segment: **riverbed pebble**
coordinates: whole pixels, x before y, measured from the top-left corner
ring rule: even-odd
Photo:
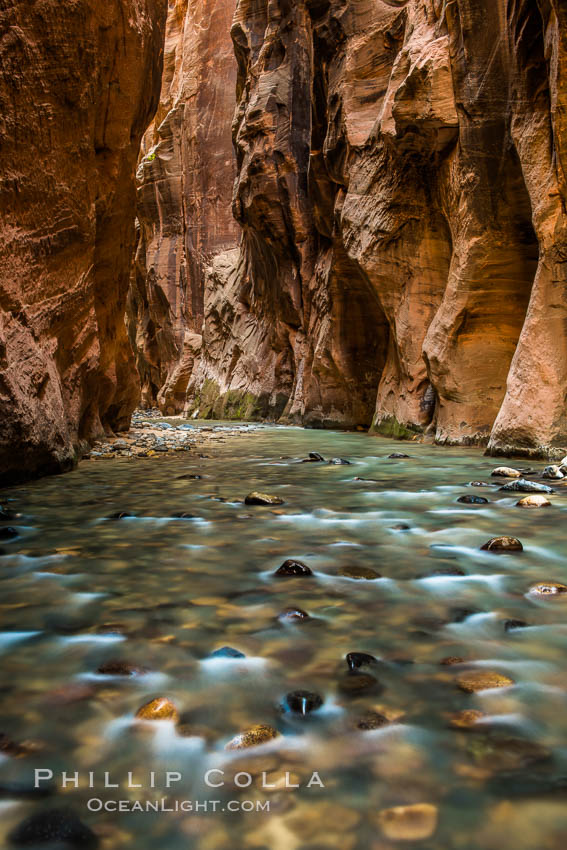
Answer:
[[[513,468],[502,466],[504,467],[499,467],[493,470],[491,474],[493,477],[522,478],[522,473],[518,470]]]
[[[492,538],[480,547],[483,550],[497,553],[504,552],[519,552],[523,551],[523,546],[520,540],[514,537],[506,536],[502,536]]]
[[[177,721],[179,717],[178,710],[171,700],[165,697],[158,697],[148,702],[139,708],[136,714],[136,718],[146,720],[170,720]]]
[[[517,507],[526,508],[538,508],[551,506],[551,502],[544,496],[539,494],[534,494],[525,497],[519,500],[516,504]]]
[[[478,496],[470,495],[466,495],[460,497],[457,499],[458,503],[465,504],[488,504],[488,499]]]
[[[274,574],[277,577],[305,577],[312,576],[313,574],[310,568],[301,561],[293,559],[287,559],[276,571]]]
[[[233,738],[226,744],[226,750],[239,750],[254,747],[265,743],[278,737],[279,733],[272,726],[265,724],[257,724],[240,733]]]
[[[375,580],[381,578],[380,574],[371,568],[359,566],[344,566],[339,568],[339,575],[345,577],[357,580]]]
[[[279,497],[255,491],[247,495],[245,499],[245,505],[264,506],[284,505],[284,500]]]
[[[433,836],[436,831],[438,823],[438,808],[434,805],[427,803],[420,803],[411,805],[394,807],[380,811],[377,817],[379,825],[385,837],[394,841],[407,841],[412,842],[425,840]]]
[[[474,693],[489,689],[510,687],[515,684],[514,680],[505,675],[495,671],[481,669],[479,670],[472,670],[462,673],[457,679],[457,684],[459,688],[467,693]]]
[[[292,713],[304,716],[315,711],[323,705],[323,698],[317,693],[305,690],[297,690],[291,692],[286,695],[283,702],[284,706]]]
[[[543,472],[543,478],[550,479],[562,479],[565,477],[564,473],[559,466],[555,465],[549,465],[551,466],[546,466]]]

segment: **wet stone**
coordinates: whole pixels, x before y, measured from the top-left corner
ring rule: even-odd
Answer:
[[[395,452],[397,453],[391,453],[388,457],[388,459],[408,459],[411,457],[407,454],[403,453],[399,453]]]
[[[347,460],[342,458],[336,457],[337,458],[332,458],[329,462],[330,464],[335,465],[351,465],[351,462]]]
[[[59,844],[69,848],[95,848],[98,844],[98,837],[79,818],[72,810],[64,808],[40,812],[32,815],[17,826],[8,836],[10,842],[14,845],[28,847]]]
[[[315,462],[323,462],[326,460],[325,459],[320,453],[316,452],[309,452],[308,459],[308,461]]]
[[[567,586],[558,582],[542,582],[532,586],[529,591],[529,595],[538,598],[567,598]]]
[[[498,537],[492,538],[481,546],[481,550],[499,553],[500,552],[523,552],[523,545],[517,538],[505,536]]]
[[[338,572],[340,576],[357,580],[375,580],[381,578],[381,574],[370,568],[355,566],[340,567]]]
[[[405,531],[410,530],[411,527],[408,524],[404,523],[398,523],[398,524],[391,526],[391,530],[400,531]]]
[[[173,514],[172,513],[172,518],[181,519],[196,519],[200,518],[198,516],[191,513],[185,512],[178,512]]]
[[[176,706],[167,698],[163,697],[159,697],[141,706],[136,714],[136,718],[146,720],[170,720],[177,721],[179,716]]]
[[[466,572],[459,567],[441,567],[436,569],[431,572],[424,575],[423,578],[436,577],[462,577],[466,576]]]
[[[277,577],[308,577],[313,575],[312,571],[307,565],[300,561],[293,559],[288,559],[282,564],[274,574]]]
[[[13,540],[19,536],[18,531],[14,528],[10,526],[5,527],[0,527],[0,540],[5,541]]]
[[[469,671],[462,674],[457,678],[457,684],[459,688],[467,693],[474,693],[489,689],[510,687],[515,684],[514,680],[507,676],[498,672],[479,669],[480,670]]]
[[[126,518],[132,518],[134,515],[128,512],[123,511],[119,511],[109,515],[108,519],[111,520],[120,520]]]
[[[459,656],[448,656],[440,660],[440,665],[445,666],[452,666],[460,664],[465,663],[465,659]]]
[[[505,467],[498,467],[490,474],[494,477],[521,478],[523,474],[518,470],[513,468]]]
[[[210,658],[223,658],[240,659],[246,657],[244,653],[232,647],[229,646],[225,646],[212,652]]]
[[[341,694],[350,697],[356,697],[368,694],[378,694],[382,693],[384,689],[380,682],[372,675],[365,673],[360,673],[355,670],[340,678],[338,684],[338,688]]]
[[[278,615],[278,619],[284,623],[288,622],[292,623],[299,622],[310,619],[310,615],[306,612],[301,609],[297,608],[288,608],[283,611]]]
[[[477,481],[472,481],[466,486],[480,488],[491,487],[495,485],[493,485],[487,482]]]
[[[454,713],[449,716],[449,723],[452,728],[463,730],[469,730],[476,727],[485,715],[482,711],[471,709],[469,709]]]
[[[530,495],[523,498],[516,503],[516,507],[527,508],[536,508],[547,507],[551,506],[551,502],[543,495],[535,494],[537,495]]]
[[[283,702],[284,706],[292,713],[304,716],[320,708],[323,704],[323,699],[319,694],[304,690],[298,690],[288,693],[285,697]]]
[[[534,493],[553,494],[555,491],[549,486],[541,483],[529,481],[523,478],[509,482],[499,489],[502,492],[511,492]]]
[[[384,715],[374,711],[370,711],[355,719],[354,724],[355,728],[362,731],[369,731],[382,728],[390,723],[387,717]]]
[[[97,668],[97,673],[101,675],[116,676],[128,676],[142,675],[148,671],[142,667],[125,660],[117,659],[112,659],[105,662]]]
[[[279,497],[257,492],[252,492],[245,497],[245,504],[248,505],[271,506],[284,504],[284,500]]]
[[[561,479],[565,477],[564,473],[559,466],[555,465],[551,465],[544,468],[543,474],[543,478],[547,479],[556,480]]]
[[[346,660],[349,670],[353,671],[365,666],[376,665],[378,660],[371,654],[362,652],[349,652],[346,656]]]
[[[385,837],[394,841],[418,841],[430,838],[436,832],[438,821],[438,810],[435,805],[424,803],[396,807],[380,811],[378,815],[378,823]]]
[[[235,736],[226,746],[226,750],[239,750],[257,746],[277,738],[279,734],[274,728],[266,724],[258,724]]]
[[[469,495],[465,495],[457,499],[457,502],[463,504],[489,504],[488,499],[479,496]]]
[[[503,622],[504,631],[509,632],[514,631],[528,627],[528,623],[522,620],[516,619],[508,619]]]

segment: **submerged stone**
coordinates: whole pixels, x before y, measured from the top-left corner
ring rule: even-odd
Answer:
[[[415,805],[401,806],[383,810],[378,815],[378,822],[385,837],[395,841],[418,841],[430,838],[436,832],[438,821],[438,808],[434,805],[425,803],[413,804]]]
[[[529,591],[529,595],[538,598],[567,598],[567,586],[561,583],[555,582],[541,582],[532,586]]]
[[[237,735],[225,745],[227,750],[236,750],[245,749],[263,744],[278,737],[279,733],[272,727],[266,724],[258,724]]]
[[[288,608],[283,611],[278,615],[278,619],[283,622],[297,622],[306,620],[310,619],[310,615],[306,612],[301,609],[297,608]]]
[[[19,535],[18,531],[14,528],[10,526],[5,527],[0,527],[0,540],[6,541],[16,539]]]
[[[515,684],[514,680],[507,676],[498,672],[480,669],[473,671],[469,671],[462,674],[457,678],[457,684],[459,688],[467,693],[474,693],[489,689],[510,687]]]
[[[351,465],[351,462],[345,459],[339,457],[335,457],[330,460],[329,463],[333,465]]]
[[[395,453],[390,454],[387,459],[409,459],[410,457],[408,454],[395,452]]]
[[[280,505],[284,504],[284,500],[279,497],[257,492],[252,492],[245,497],[245,505],[254,505],[267,506]]]
[[[349,578],[359,580],[375,580],[381,578],[381,575],[377,572],[370,568],[355,566],[347,566],[339,568],[339,575]]]
[[[346,660],[349,670],[353,671],[365,666],[373,665],[377,664],[377,660],[372,654],[361,652],[349,652],[346,656]]]
[[[391,530],[400,531],[405,531],[410,530],[411,527],[408,524],[404,523],[399,523],[391,527],[390,526]]]
[[[302,562],[294,559],[288,559],[282,564],[274,574],[277,577],[305,577],[312,576],[313,574],[310,568]]]
[[[467,486],[479,488],[482,488],[496,486],[486,482],[478,481],[469,482]]]
[[[469,730],[475,727],[486,716],[482,711],[471,709],[455,712],[449,716],[449,723],[451,727],[463,730]]]
[[[200,518],[198,516],[191,513],[185,512],[178,512],[173,514],[172,513],[172,518],[181,519],[196,519]]]
[[[232,647],[229,646],[225,646],[212,652],[210,658],[227,658],[240,659],[246,657],[244,653]]]
[[[464,504],[488,504],[488,499],[478,496],[470,495],[466,495],[458,498],[457,502]]]
[[[136,714],[136,718],[147,720],[170,720],[177,721],[179,716],[176,706],[166,697],[158,697],[141,706]]]
[[[383,687],[379,681],[372,675],[365,673],[360,673],[355,669],[339,679],[338,688],[343,695],[351,697],[355,697],[369,693],[379,694],[383,691]]]
[[[89,827],[84,824],[72,810],[65,808],[59,808],[33,814],[21,823],[9,834],[8,838],[11,843],[19,846],[56,845],[73,848],[95,848],[98,844],[98,838]]]
[[[102,675],[119,676],[126,676],[141,675],[148,671],[144,668],[124,660],[116,659],[112,659],[100,665],[97,670],[97,673]]]
[[[503,622],[504,631],[509,632],[528,627],[528,623],[522,620],[516,619],[508,619]]]
[[[390,720],[384,715],[375,711],[368,711],[368,712],[356,719],[354,723],[355,727],[356,728],[362,731],[369,731],[382,728],[390,723]]]
[[[299,690],[288,693],[284,699],[284,706],[288,708],[292,713],[304,716],[320,708],[323,704],[323,699],[319,694],[303,690]]]
[[[519,552],[523,551],[523,545],[517,538],[506,536],[492,538],[481,547],[481,550],[493,552],[497,553],[502,552]]]
[[[110,520],[120,520],[126,518],[132,518],[134,515],[128,512],[123,511],[119,511],[112,514],[107,518]]]

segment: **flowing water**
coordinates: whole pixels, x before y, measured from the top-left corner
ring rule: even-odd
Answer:
[[[67,804],[99,834],[104,848],[277,848],[370,848],[384,850],[399,845],[381,831],[379,812],[393,806],[427,803],[439,808],[435,834],[411,845],[426,848],[563,848],[567,818],[566,601],[537,602],[525,594],[535,581],[567,581],[567,490],[557,485],[550,509],[517,509],[518,495],[498,492],[503,481],[489,477],[495,463],[476,451],[394,443],[362,434],[305,431],[292,428],[260,427],[211,442],[205,458],[183,454],[139,460],[119,459],[82,463],[77,471],[6,491],[2,502],[20,513],[15,541],[2,542],[0,562],[0,732],[24,744],[20,758],[0,754],[0,836],[41,807]],[[175,808],[175,801],[210,802],[196,812],[88,811],[88,800],[162,801]],[[455,682],[464,671],[485,669],[509,676],[514,685],[467,695]],[[372,654],[378,662],[360,671],[377,679],[366,692],[351,693],[345,654],[356,651]],[[179,709],[180,722],[135,722],[137,708],[157,696],[168,696]],[[257,723],[271,724],[280,737],[249,750],[225,750],[231,737]],[[323,705],[303,718],[281,707],[286,694],[299,688],[321,695]],[[524,553],[499,555],[479,550],[489,537],[514,534],[524,543]],[[123,658],[149,672],[119,677],[96,673],[102,663]],[[314,571],[311,577],[275,578],[273,572],[288,558],[298,558]],[[450,716],[467,708],[484,712],[472,731],[452,728]],[[283,498],[279,507],[245,506],[242,499],[254,489]],[[351,461],[351,465],[297,462],[312,450]],[[381,728],[361,731],[357,724],[371,710],[391,721]],[[339,574],[349,567],[374,569],[382,578],[357,580]],[[54,771],[40,798],[33,787],[35,768]],[[311,618],[297,622],[278,618],[289,606],[303,609]],[[80,788],[61,788],[61,771],[79,772]],[[270,811],[229,811],[230,800],[251,807],[269,800]],[[241,651],[246,658],[209,657],[224,645]],[[466,505],[456,501],[468,493],[487,497],[488,505]],[[208,788],[203,777],[211,768],[224,771],[210,775],[223,787]],[[179,772],[183,778],[167,790],[165,772]],[[405,450],[410,459],[388,459],[389,452]],[[135,516],[118,520],[107,519],[120,510]],[[104,789],[104,772],[119,789]],[[299,788],[283,789],[286,773]],[[448,657],[465,659],[461,664],[440,664]],[[276,789],[263,789],[262,772]],[[194,518],[173,518],[176,512],[189,512]],[[480,479],[491,487],[466,486]],[[314,770],[321,781],[307,786]]]

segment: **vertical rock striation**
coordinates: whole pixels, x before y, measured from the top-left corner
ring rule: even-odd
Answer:
[[[543,453],[566,446],[565,397],[567,390],[566,322],[567,238],[565,169],[567,160],[567,8],[559,0],[264,0],[238,0],[232,31],[238,65],[237,102],[234,132],[238,171],[233,208],[243,234],[241,250],[218,257],[207,272],[203,350],[189,387],[191,408],[207,414],[271,416],[318,426],[368,424],[383,434],[406,437],[426,432],[445,443],[489,445],[490,452]]]
[[[138,203],[139,237],[129,301],[129,327],[142,384],[142,399],[147,405],[158,401],[163,410],[174,414],[184,409],[188,381],[200,350],[204,308],[204,271],[216,255],[237,245],[239,232],[231,211],[232,189],[236,172],[231,136],[236,70],[230,30],[236,0],[170,0],[166,31],[165,64],[159,109],[143,141],[144,155],[138,170]]]
[[[3,481],[66,469],[73,463],[79,445],[106,430],[125,428],[139,393],[133,358],[126,334],[124,316],[134,235],[134,171],[141,139],[158,103],[166,0],[44,0],[40,3],[0,1],[0,398],[0,474]]]

